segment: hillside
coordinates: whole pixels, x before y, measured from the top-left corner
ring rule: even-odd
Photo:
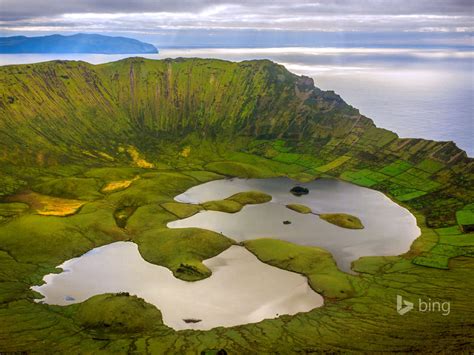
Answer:
[[[420,139],[399,139],[395,133],[375,127],[372,121],[347,104],[335,92],[318,90],[310,78],[297,76],[271,61],[246,61],[238,63],[204,59],[149,60],[141,58],[130,58],[116,62],[99,65],[69,61],[58,61],[28,65],[6,66],[0,68],[0,115],[0,140],[3,164],[47,167],[62,164],[111,164],[109,157],[117,162],[131,159],[119,151],[122,145],[131,144],[151,160],[159,159],[157,152],[166,150],[189,137],[199,140],[217,140],[221,143],[233,142],[235,151],[245,150],[278,161],[291,163],[298,158],[309,173],[330,173],[363,185],[380,189],[407,202],[414,203],[419,209],[434,208],[430,200],[430,192],[447,193],[450,208],[433,212],[433,225],[442,225],[445,221],[454,222],[455,210],[468,202],[471,195],[451,191],[452,186],[469,187],[474,162],[451,142],[438,142]],[[269,141],[283,139],[290,148],[280,149]],[[396,174],[384,174],[381,170],[391,163]],[[171,158],[167,154],[161,154],[160,159],[164,162]],[[303,160],[297,157],[296,153],[304,154]]]
[[[129,38],[123,37],[115,37],[93,34],[78,34],[67,36],[57,35],[30,37],[22,36],[0,37],[0,53],[84,53],[107,54],[129,54],[152,53],[158,53],[158,50],[153,45]]]

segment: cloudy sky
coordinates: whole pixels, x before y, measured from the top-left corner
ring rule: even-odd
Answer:
[[[399,38],[406,38],[408,33],[415,34],[413,38],[437,38],[457,44],[472,45],[474,6],[474,0],[326,0],[322,1],[262,0],[255,1],[211,0],[0,0],[0,35],[37,35],[53,33],[65,33],[86,32],[120,34],[143,39],[161,38],[168,35],[180,33],[192,38],[198,34],[204,34],[208,37],[217,36],[222,40],[236,33],[252,36],[257,33],[269,40],[273,33],[287,33],[288,41],[300,38],[300,33],[326,33],[336,37],[341,33],[350,33],[355,39],[359,33],[369,34],[384,33],[393,38],[393,34],[399,34]]]

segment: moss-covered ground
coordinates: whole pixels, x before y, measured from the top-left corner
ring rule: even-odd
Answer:
[[[320,214],[319,217],[324,220],[330,223],[338,226],[343,228],[352,229],[363,229],[364,227],[362,223],[358,217],[352,215],[341,213],[333,213],[329,214]]]
[[[265,193],[258,191],[247,191],[245,192],[237,193],[227,198],[222,200],[208,201],[201,204],[202,207],[206,210],[211,210],[225,212],[230,213],[234,213],[240,211],[245,205],[252,204],[259,204],[269,202],[272,198],[271,196]]]
[[[201,170],[148,169],[139,171],[116,167],[104,174],[95,168],[81,172],[78,176],[93,176],[101,182],[96,185],[98,194],[90,193],[90,200],[75,214],[68,217],[39,216],[24,203],[4,203],[0,205],[3,216],[9,219],[0,226],[1,301],[0,316],[3,325],[0,334],[1,351],[47,352],[51,350],[67,352],[108,352],[193,353],[211,349],[225,349],[230,353],[258,353],[310,351],[465,351],[469,348],[472,326],[470,295],[474,289],[469,281],[474,275],[473,236],[463,232],[459,225],[434,229],[427,227],[423,214],[416,213],[422,233],[407,254],[400,256],[363,258],[354,263],[355,276],[340,271],[329,253],[318,248],[306,247],[271,239],[247,241],[243,244],[263,262],[307,276],[311,287],[325,297],[326,305],[310,312],[231,328],[218,328],[208,331],[175,331],[161,324],[159,311],[136,298],[125,295],[97,296],[81,304],[63,307],[34,303],[36,296],[28,287],[41,281],[42,276],[64,261],[98,246],[119,240],[132,240],[138,244],[140,252],[147,261],[168,267],[179,278],[192,281],[208,277],[211,272],[202,264],[203,260],[218,254],[235,242],[220,234],[198,229],[167,229],[165,224],[178,218],[184,218],[200,211],[204,207],[174,202],[173,198],[190,187],[223,176]],[[420,297],[451,301],[451,314],[446,317],[439,314],[414,312],[402,317],[396,313],[396,294],[412,300]],[[109,181],[132,178],[141,176],[126,188],[104,193],[101,187]],[[113,212],[125,206],[133,206],[135,210],[121,228],[116,223]],[[228,199],[239,204],[268,201],[268,197],[250,198],[243,193]],[[285,172],[273,171],[274,176],[289,174]],[[368,335],[378,337],[374,342]]]
[[[312,209],[307,206],[300,204],[290,204],[286,205],[286,207],[294,211],[299,213],[306,214],[312,213]]]

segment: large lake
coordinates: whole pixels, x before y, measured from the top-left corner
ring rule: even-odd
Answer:
[[[331,252],[340,268],[345,271],[350,271],[351,262],[363,256],[388,255],[396,255],[406,252],[415,238],[420,234],[415,217],[406,209],[398,205],[380,192],[334,179],[320,179],[300,185],[309,188],[309,194],[298,197],[289,192],[296,182],[287,178],[253,179],[242,179],[235,178],[213,181],[193,187],[175,198],[178,202],[197,203],[226,198],[238,192],[253,190],[265,192],[272,196],[272,201],[262,204],[246,206],[239,212],[233,214],[215,211],[203,211],[188,218],[167,223],[169,228],[197,227],[212,230],[223,234],[238,241],[267,237],[286,240],[294,243],[321,247]],[[300,214],[285,207],[292,203],[303,204],[311,208],[314,213],[347,213],[360,218],[365,228],[360,230],[346,229],[329,223],[312,214]],[[289,220],[292,224],[282,224]]]
[[[270,59],[284,65],[292,72],[314,77],[316,86],[326,90],[334,90],[349,103],[374,120],[377,125],[394,131],[402,137],[418,137],[445,141],[450,140],[454,141],[472,157],[474,153],[474,144],[472,138],[474,134],[474,75],[473,66],[474,52],[470,50],[405,48],[319,48],[297,47],[275,48],[160,48],[160,54],[142,56],[157,59],[183,57],[194,57],[217,58],[238,61],[250,59]],[[0,65],[28,63],[57,59],[67,59],[82,60],[92,63],[102,63],[120,59],[131,55],[88,55],[66,54],[47,55],[29,54],[0,55]]]

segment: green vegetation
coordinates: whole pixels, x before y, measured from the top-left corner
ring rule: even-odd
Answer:
[[[129,167],[102,167],[100,168],[92,168],[84,173],[85,178],[86,177],[99,179],[102,181],[109,183],[115,181],[126,180],[130,180],[134,178],[138,175],[143,172],[142,169],[135,168]]]
[[[97,336],[117,333],[128,334],[138,333],[145,334],[157,328],[162,325],[161,316],[161,312],[155,307],[147,303],[142,299],[135,296],[131,296],[127,293],[120,293],[118,294],[105,294],[95,296],[80,304],[68,306],[67,312],[71,312],[79,324],[89,331],[91,331]]]
[[[307,277],[312,288],[317,292],[323,295],[326,299],[340,299],[350,297],[354,292],[354,288],[353,283],[357,282],[357,278],[344,273],[338,269],[332,255],[328,252],[322,249],[315,247],[308,247],[296,245],[285,241],[269,239],[256,239],[249,241],[245,241],[244,246],[262,261],[271,265],[287,270],[303,274]]]
[[[468,320],[472,310],[474,266],[474,235],[470,230],[474,192],[473,161],[452,143],[398,138],[394,133],[378,128],[334,93],[316,89],[309,78],[299,77],[269,61],[246,61],[238,63],[207,59],[154,60],[132,58],[96,66],[83,62],[61,61],[0,67],[0,132],[4,149],[0,156],[0,352],[63,353],[197,353],[211,349],[225,349],[228,353],[387,352],[411,353],[468,352],[472,349],[472,328]],[[162,324],[160,312],[137,298],[124,295],[99,295],[81,304],[62,307],[36,303],[30,286],[41,282],[44,275],[57,270],[56,266],[93,248],[120,240],[134,240],[147,261],[168,267],[179,279],[197,280],[210,276],[202,261],[216,255],[234,243],[224,235],[197,229],[166,229],[167,222],[197,213],[202,207],[177,203],[172,199],[192,186],[226,176],[251,178],[289,176],[305,182],[320,177],[335,177],[380,191],[414,212],[422,233],[405,255],[362,258],[353,263],[354,276],[339,272],[329,252],[268,239],[245,242],[245,246],[266,263],[306,275],[312,287],[325,296],[325,306],[308,312],[230,328],[176,332]],[[422,295],[435,300],[451,300],[451,314],[446,318],[434,312],[411,312],[402,317],[395,312],[397,294],[414,302]],[[243,195],[224,200],[234,206],[266,200]],[[82,204],[66,214],[64,210],[71,202]],[[49,211],[60,215],[40,215],[45,205]]]
[[[37,192],[46,195],[62,197],[71,199],[88,200],[94,200],[102,197],[99,191],[101,184],[99,180],[88,178],[80,178],[73,177],[69,178],[50,179],[34,186],[32,189]]]
[[[259,178],[263,178],[273,176],[270,170],[264,169],[248,164],[237,162],[232,162],[228,161],[226,162],[215,162],[207,164],[205,168],[209,170],[223,175],[236,177],[247,178],[255,177]]]
[[[464,232],[470,232],[474,231],[474,203],[467,205],[461,210],[456,211],[456,218],[458,223],[461,227]]]
[[[137,207],[132,205],[130,206],[124,206],[117,208],[114,212],[114,218],[118,227],[123,228],[125,228],[127,224],[128,219],[133,215],[137,208]]]
[[[0,217],[4,218],[13,217],[22,213],[28,210],[29,208],[28,204],[22,203],[0,203]]]
[[[155,229],[145,232],[134,240],[138,243],[140,252],[145,260],[155,264],[164,266],[170,269],[176,277],[188,281],[196,281],[211,276],[211,271],[201,261],[210,258],[219,254],[233,244],[233,241],[220,234],[211,231],[194,228],[178,229],[166,229]]]
[[[306,214],[312,213],[312,212],[311,208],[301,204],[289,204],[285,206],[290,209],[299,213]]]
[[[327,172],[336,168],[350,160],[352,158],[349,156],[341,156],[325,165],[314,168],[318,171],[323,172]]]
[[[229,213],[234,213],[240,211],[245,205],[250,204],[259,204],[269,202],[272,198],[271,196],[265,193],[257,191],[248,191],[235,194],[223,200],[210,201],[200,204],[204,209],[209,210],[219,211]]]
[[[191,216],[199,212],[203,208],[199,205],[187,204],[183,203],[171,202],[166,202],[168,203],[163,203],[161,206],[167,211],[171,213],[180,219],[186,218]]]
[[[229,213],[234,213],[240,211],[243,207],[243,205],[235,201],[224,199],[226,200],[221,200],[209,201],[201,204],[201,205],[205,210],[209,210],[218,211]]]
[[[363,229],[364,227],[360,219],[354,216],[348,214],[340,213],[335,213],[331,214],[320,214],[319,217],[324,220],[330,223],[338,226],[343,228],[352,229]]]
[[[258,191],[245,191],[247,192],[243,192],[235,194],[226,199],[232,201],[234,201],[243,205],[252,204],[258,204],[265,203],[271,201],[272,197],[269,195],[265,193]]]

